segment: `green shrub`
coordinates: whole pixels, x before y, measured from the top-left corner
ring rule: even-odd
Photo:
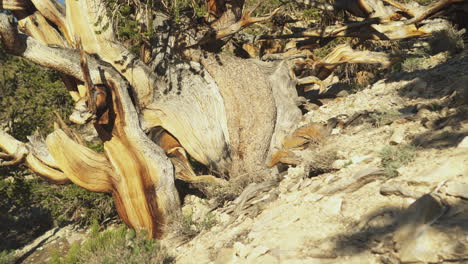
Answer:
[[[0,47],[0,125],[16,138],[23,141],[37,129],[46,134],[53,130],[53,123],[56,119],[54,111],[58,111],[64,120],[68,120],[67,116],[71,113],[72,107],[72,100],[57,73],[53,71],[42,68],[32,63],[20,58],[3,54]]]
[[[72,245],[66,256],[59,256],[57,253],[53,254],[49,263],[52,264],[75,264],[84,263],[88,264],[101,263],[125,264],[130,263],[172,263],[173,259],[159,243],[153,239],[147,239],[147,233],[143,232],[134,233],[135,231],[122,226],[115,229],[99,232],[99,226],[96,221],[92,226],[89,238],[81,245],[76,243]]]
[[[417,70],[422,69],[423,63],[424,65],[425,58],[421,57],[411,57],[413,58],[409,58],[402,62],[401,67],[402,70],[408,72],[412,72]]]
[[[192,238],[199,234],[201,231],[208,230],[215,226],[218,222],[215,215],[210,212],[202,220],[197,222],[193,218],[193,214],[189,214],[183,215],[179,218],[178,222],[174,224],[173,229],[176,234],[180,236],[188,238]]]
[[[391,124],[394,121],[402,117],[402,114],[398,111],[394,109],[382,109],[369,114],[369,118],[370,116],[370,121],[375,127],[379,127]]]
[[[88,225],[93,221],[103,221],[109,218],[116,218],[117,214],[113,202],[111,195],[107,194],[90,192],[73,184],[67,185],[54,185],[41,180],[25,180],[23,175],[13,177],[13,181],[8,181],[0,177],[0,212],[6,212],[11,216],[16,215],[21,210],[25,210],[33,208],[39,208],[49,213],[55,224],[60,225],[73,221],[82,225]]]
[[[430,50],[433,55],[438,53],[447,51],[452,54],[464,50],[464,43],[463,34],[455,29],[453,26],[449,26],[449,27],[443,30],[435,32],[431,37],[430,42],[429,40],[430,46]]]
[[[13,252],[4,251],[0,251],[0,264],[13,264],[15,261],[15,257]]]
[[[44,185],[40,184],[32,191],[36,194],[41,196],[41,200],[39,202],[43,208],[50,210],[53,219],[59,224],[60,224],[72,221],[82,225],[88,225],[95,221],[101,222],[109,218],[116,218],[117,215],[111,194],[91,192],[73,184],[64,186]]]
[[[415,157],[415,153],[416,149],[415,147],[410,145],[404,146],[387,146],[382,149],[380,153],[381,160],[381,164],[385,171],[388,177],[395,177],[399,174],[397,170],[402,166],[406,165],[413,161]]]

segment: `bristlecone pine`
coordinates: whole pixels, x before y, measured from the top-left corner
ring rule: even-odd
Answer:
[[[262,0],[250,7],[246,7],[244,1],[211,0],[195,2],[207,8],[207,14],[194,25],[178,31],[166,23],[171,17],[160,12],[155,6],[164,6],[167,1],[152,5],[134,0],[132,6],[137,22],[156,35],[155,41],[143,43],[139,57],[130,52],[126,43],[119,42],[112,15],[105,0],[66,0],[64,5],[54,0],[1,0],[0,5],[0,41],[6,51],[58,72],[75,103],[75,109],[69,120],[79,124],[92,123],[104,146],[104,153],[98,153],[87,147],[76,132],[62,124],[44,139],[39,135],[31,136],[28,144],[18,141],[5,132],[0,130],[1,165],[11,165],[23,162],[39,176],[58,183],[72,182],[90,191],[112,193],[120,217],[132,228],[149,230],[150,236],[160,238],[180,209],[179,196],[174,184],[175,178],[190,182],[206,182],[213,184],[246,176],[257,182],[275,178],[277,174],[276,164],[291,161],[283,146],[303,145],[308,139],[310,129],[298,127],[302,117],[296,85],[314,83],[325,89],[321,81],[328,77],[337,66],[344,63],[372,63],[387,66],[392,63],[385,53],[353,50],[349,45],[339,45],[326,58],[317,59],[312,57],[307,49],[293,49],[280,54],[268,54],[273,60],[245,59],[217,52],[245,28],[253,24],[268,21],[282,12],[279,8],[264,16],[253,15]],[[432,14],[445,10],[448,5],[466,5],[462,0],[445,0],[426,7],[410,8],[396,1],[363,0],[335,1],[332,5],[324,2],[297,0],[303,4],[330,11],[344,8],[355,21],[318,29],[314,28],[283,36],[264,36],[264,39],[277,39],[355,37],[364,39],[387,40],[426,36],[441,28],[442,24],[427,20]],[[209,168],[212,175],[196,175],[189,162],[189,157]]]

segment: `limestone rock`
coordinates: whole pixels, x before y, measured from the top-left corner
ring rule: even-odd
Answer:
[[[235,263],[239,263],[239,259],[235,254],[235,250],[232,248],[224,248],[220,249],[214,263],[217,264]]]
[[[343,202],[343,200],[341,197],[337,197],[333,196],[328,199],[323,203],[322,208],[323,211],[330,215],[336,215],[340,214]]]
[[[450,195],[465,199],[468,199],[468,183],[464,183],[455,181],[450,181],[445,184],[445,192]]]
[[[468,136],[466,136],[458,145],[457,147],[460,148],[468,148]]]
[[[398,145],[402,143],[404,141],[405,137],[405,132],[406,132],[404,127],[403,127],[400,126],[395,128],[389,142],[392,145]]]

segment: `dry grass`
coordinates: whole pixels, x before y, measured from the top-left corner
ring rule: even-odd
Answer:
[[[404,146],[399,146],[395,147],[389,146],[384,147],[380,153],[381,160],[382,158],[381,164],[385,171],[388,177],[395,177],[399,175],[398,168],[408,164],[415,159],[415,155],[416,147],[409,145]]]

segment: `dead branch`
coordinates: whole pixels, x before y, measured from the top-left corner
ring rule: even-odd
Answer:
[[[393,0],[382,0],[382,1],[387,3],[393,6],[410,16],[413,17],[415,16],[415,13],[412,11],[405,5],[397,1]]]
[[[87,106],[90,112],[94,115],[96,115],[96,104],[94,96],[94,89],[92,81],[90,76],[89,69],[87,61],[87,55],[83,49],[82,42],[81,44],[81,39],[77,36],[76,43],[80,53],[80,66],[83,73],[84,81],[87,92],[86,97],[88,102]]]
[[[442,0],[434,3],[429,6],[424,10],[412,19],[409,20],[405,22],[406,25],[419,23],[420,22],[436,12],[452,4],[467,1],[465,0]]]
[[[53,24],[57,26],[62,33],[66,40],[70,43],[72,42],[72,38],[69,31],[68,27],[66,26],[65,17],[65,8],[59,1],[53,0],[31,0],[31,1],[39,12]]]
[[[201,40],[198,44],[204,44],[208,42],[225,38],[232,35],[253,24],[258,23],[264,22],[271,19],[275,15],[276,15],[280,8],[275,9],[274,11],[269,14],[265,16],[259,17],[252,17],[253,12],[265,1],[258,1],[252,8],[248,10],[243,12],[242,15],[238,21],[223,28],[215,29],[220,26],[213,27],[216,31],[214,37],[208,36]]]
[[[27,10],[31,8],[31,4],[29,1],[17,0],[3,0],[1,1],[0,2],[0,10],[4,9],[5,10],[20,11]]]

